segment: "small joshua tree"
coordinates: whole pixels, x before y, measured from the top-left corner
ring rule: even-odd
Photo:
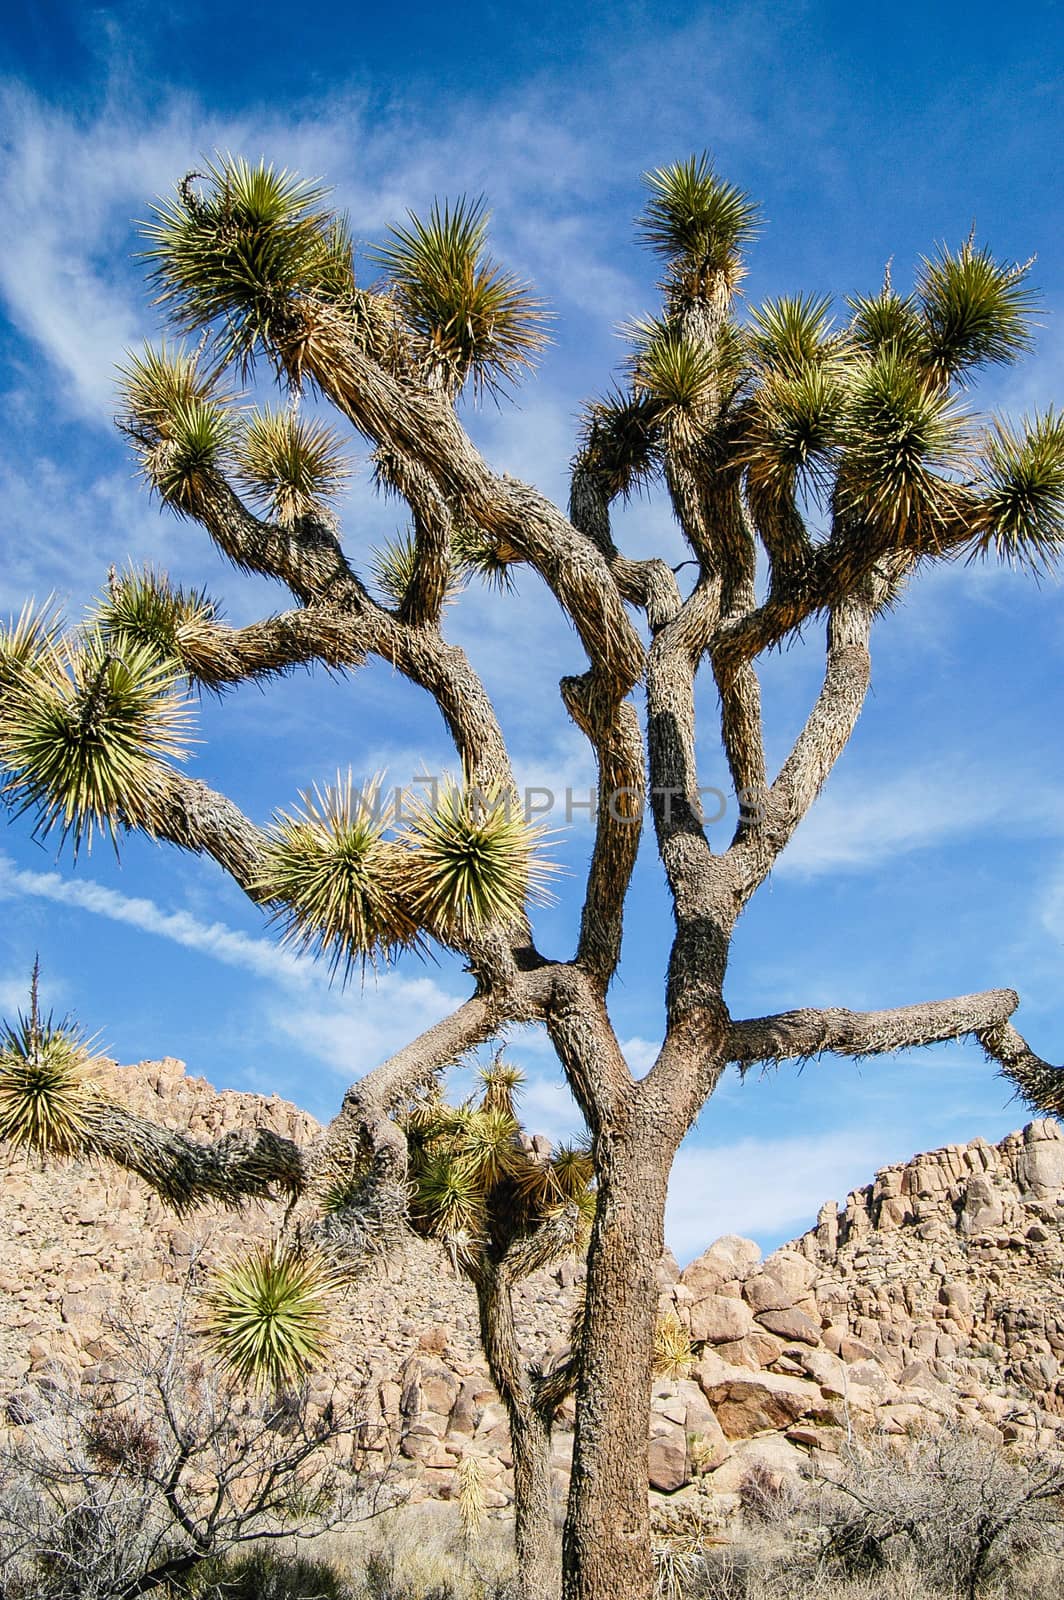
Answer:
[[[588,1149],[567,1144],[550,1153],[540,1152],[522,1131],[515,1103],[523,1074],[498,1056],[481,1074],[480,1098],[457,1107],[445,1104],[436,1086],[413,1101],[398,1117],[409,1151],[410,1221],[419,1234],[441,1241],[453,1263],[470,1281],[477,1295],[481,1340],[491,1375],[508,1414],[514,1474],[519,1600],[544,1600],[558,1590],[551,1479],[551,1437],[555,1414],[576,1383],[576,1363],[572,1354],[547,1369],[526,1359],[515,1310],[514,1289],[527,1276],[585,1246],[594,1213],[593,1164]],[[352,1171],[346,1162],[322,1200],[326,1212],[342,1211],[349,1202]],[[355,1170],[355,1185],[365,1181]]]
[[[920,262],[910,291],[884,285],[841,302],[797,294],[739,313],[736,293],[758,222],[756,206],[698,156],[648,174],[641,234],[662,267],[660,315],[634,324],[621,384],[588,408],[575,448],[568,512],[483,460],[460,419],[463,394],[495,391],[526,375],[544,341],[543,307],[488,255],[484,212],[463,202],[408,221],[376,252],[376,282],[357,281],[350,233],[318,184],[230,158],[182,181],[145,228],[159,304],[174,329],[199,340],[198,353],[165,345],[126,362],[122,422],[149,483],[174,514],[200,525],[232,563],[284,585],[293,606],[246,628],[226,627],[209,597],[175,589],[157,572],[116,576],[84,626],[66,632],[49,609],[28,608],[0,639],[0,759],[10,803],[79,843],[133,829],[212,858],[297,942],[341,970],[436,942],[462,955],[471,977],[463,1004],[351,1087],[321,1149],[309,1154],[259,1130],[206,1147],[161,1131],[97,1100],[80,1108],[79,1146],[133,1168],[177,1206],[273,1190],[313,1193],[318,1171],[346,1161],[371,1176],[332,1227],[359,1239],[404,1203],[409,1144],[391,1114],[445,1067],[515,1022],[542,1021],[591,1133],[597,1192],[579,1360],[576,1433],[564,1556],[566,1600],[648,1600],[653,1586],[645,1471],[659,1261],[669,1172],[678,1146],[725,1071],[834,1053],[852,1058],[973,1036],[1033,1106],[1064,1109],[1061,1072],[1034,1053],[1010,1022],[1019,998],[1008,988],[877,1012],[809,1008],[748,1020],[732,1018],[724,991],[733,932],[848,745],[870,681],[872,628],[924,566],[961,557],[995,557],[1040,570],[1064,547],[1064,421],[1053,412],[1017,425],[979,418],[961,403],[982,367],[1016,361],[1030,346],[1033,299],[1026,269],[969,242]],[[357,796],[342,775],[261,824],[181,768],[189,684],[213,690],[318,663],[352,673],[371,655],[436,702],[455,745],[459,777],[407,821]],[[561,679],[559,715],[574,720],[598,761],[598,807],[575,950],[539,950],[530,917],[542,874],[495,709],[468,655],[445,637],[445,605],[457,586],[479,575],[505,606],[509,579],[523,566],[538,573],[575,631],[573,670]],[[638,1079],[623,1057],[607,1004],[645,812],[651,818],[675,924],[664,968],[666,1033],[654,1066]],[[357,552],[328,506],[345,470],[339,439],[291,407],[249,415],[233,404],[232,384],[264,360],[292,399],[312,388],[369,447],[378,480],[410,507],[411,534],[386,553]],[[762,727],[759,657],[802,636],[824,640],[823,683],[782,766],[770,770]],[[710,677],[739,821],[727,849],[712,852],[699,799],[695,683]],[[680,574],[661,558],[632,560],[617,546],[610,508],[642,484],[658,489],[691,554]]]

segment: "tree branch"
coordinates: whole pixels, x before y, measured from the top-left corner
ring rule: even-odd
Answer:
[[[307,304],[305,316],[316,337],[298,341],[316,382],[353,424],[374,443],[424,468],[433,477],[443,500],[495,538],[502,540],[540,573],[576,627],[592,666],[608,678],[619,698],[630,691],[642,672],[644,652],[599,548],[580,534],[546,497],[516,479],[490,471],[444,397],[395,378],[363,351],[341,318],[324,305]]]
[[[303,1153],[295,1143],[266,1128],[231,1130],[212,1144],[202,1143],[166,1128],[103,1098],[90,1104],[85,1114],[84,1152],[103,1157],[115,1165],[134,1173],[151,1186],[179,1215],[211,1200],[234,1206],[246,1197],[273,1198],[279,1193],[292,1198],[303,1190],[306,1173]]]
[[[295,667],[320,661],[331,667],[358,667],[375,644],[377,631],[372,618],[360,613],[354,615],[329,603],[316,602],[238,629],[215,623],[200,623],[180,631],[177,642],[181,667],[201,686],[212,689],[244,681],[283,674]]]
[[[826,668],[821,691],[789,755],[761,805],[741,817],[729,854],[737,861],[743,904],[747,901],[766,876],[812,804],[853,733],[870,681],[869,637],[875,608],[867,598],[858,598],[836,608],[828,620]]]
[[[262,898],[255,886],[260,875],[265,836],[231,800],[199,781],[168,767],[159,769],[153,783],[148,809],[150,835],[167,841],[192,853],[208,855],[232,877],[251,899],[258,901]]]
[[[843,1008],[803,1009],[732,1023],[726,1040],[727,1060],[737,1063],[744,1073],[753,1065],[773,1065],[788,1059],[807,1060],[828,1053],[857,1058],[924,1046],[975,1034],[992,1054],[987,1038],[1004,1052],[995,1056],[1005,1064],[1005,1055],[1014,1050],[1012,1036],[1026,1052],[1027,1048],[1012,1029],[1000,1032],[1020,1002],[1014,990],[1002,989],[881,1011],[855,1012]]]
[[[562,695],[570,714],[592,744],[598,764],[596,831],[583,908],[576,961],[606,989],[615,972],[621,953],[624,905],[638,854],[646,784],[642,731],[634,707],[624,702],[617,704],[603,696],[592,675],[561,680]]]
[[[974,1031],[987,1056],[1000,1064],[1003,1075],[1015,1085],[1019,1094],[1032,1108],[1057,1117],[1064,1117],[1064,1068],[1052,1066],[1036,1054],[1009,1021],[1005,1019]]]
[[[323,520],[303,517],[291,529],[259,519],[250,512],[219,472],[202,473],[196,497],[195,514],[224,554],[239,568],[282,581],[303,604],[330,598],[335,604],[353,592],[359,598],[365,594],[346,560],[335,532]]]

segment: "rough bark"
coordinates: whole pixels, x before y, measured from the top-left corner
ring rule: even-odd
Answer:
[[[664,1247],[664,1212],[669,1170],[675,1150],[674,1129],[643,1120],[643,1098],[633,1089],[624,1126],[604,1126],[596,1140],[595,1154],[600,1196],[589,1254],[577,1393],[577,1423],[564,1549],[563,1600],[597,1600],[623,1595],[628,1600],[651,1600],[654,1588],[647,1487],[652,1348],[657,1302],[655,1271]]]
[[[558,1595],[558,1567],[551,1474],[552,1409],[539,1407],[532,1373],[523,1360],[512,1304],[513,1276],[505,1259],[502,1263],[486,1262],[471,1274],[477,1295],[482,1344],[493,1381],[506,1408],[510,1432],[514,1478],[515,1534],[518,1574],[518,1600],[550,1600]]]

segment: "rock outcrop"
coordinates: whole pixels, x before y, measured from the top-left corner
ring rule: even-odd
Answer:
[[[886,1168],[841,1207],[826,1204],[809,1233],[763,1260],[755,1243],[733,1236],[719,1240],[682,1272],[668,1256],[660,1265],[661,1309],[678,1316],[693,1344],[689,1375],[654,1385],[649,1476],[661,1510],[703,1494],[732,1497],[754,1462],[775,1475],[795,1471],[810,1454],[834,1451],[849,1427],[872,1426],[897,1434],[932,1414],[957,1419],[1006,1441],[1044,1444],[1064,1417],[1064,1141],[1057,1123],[1038,1120],[994,1146],[978,1139]],[[135,1178],[80,1163],[40,1167],[17,1161],[5,1167],[0,1204],[0,1397],[49,1374],[94,1375],[117,1355],[109,1318],[124,1306],[140,1326],[166,1328],[188,1273],[278,1228],[280,1206],[249,1206],[236,1213],[211,1208],[179,1221]],[[336,1376],[366,1387],[366,1442],[409,1478],[412,1497],[450,1498],[463,1456],[481,1457],[490,1505],[506,1505],[510,1492],[507,1423],[479,1353],[475,1304],[467,1284],[449,1272],[436,1247],[412,1237],[399,1255],[365,1270],[344,1301]],[[208,1137],[254,1123],[306,1142],[317,1131],[313,1119],[279,1099],[216,1091],[172,1060],[113,1070],[124,1101],[165,1124]],[[522,1285],[520,1316],[531,1354],[564,1344],[582,1268],[567,1263]],[[571,1449],[571,1406],[559,1420],[554,1461],[562,1490]]]

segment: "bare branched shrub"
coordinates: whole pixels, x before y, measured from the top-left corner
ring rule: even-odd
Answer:
[[[307,1538],[372,1508],[382,1482],[365,1470],[356,1444],[363,1411],[359,1397],[334,1394],[321,1404],[306,1391],[251,1395],[206,1361],[182,1314],[164,1339],[153,1338],[122,1322],[111,1326],[116,1353],[95,1381],[74,1380],[60,1372],[20,1394],[14,1422],[0,1436],[0,1600],[127,1600],[180,1581],[203,1561],[242,1543],[293,1534]]]
[[[744,1474],[739,1484],[739,1500],[744,1519],[768,1525],[782,1524],[794,1516],[802,1499],[800,1487],[792,1474],[774,1471],[763,1462],[755,1461]]]
[[[898,1440],[881,1436],[848,1444],[841,1459],[841,1470],[831,1492],[825,1526],[825,1552],[832,1563],[851,1573],[867,1572],[912,1560],[931,1584],[974,1600],[1004,1573],[1014,1572],[1018,1564],[1064,1554],[1064,1454],[1059,1448],[1034,1455],[1017,1453],[964,1429],[935,1428]]]

